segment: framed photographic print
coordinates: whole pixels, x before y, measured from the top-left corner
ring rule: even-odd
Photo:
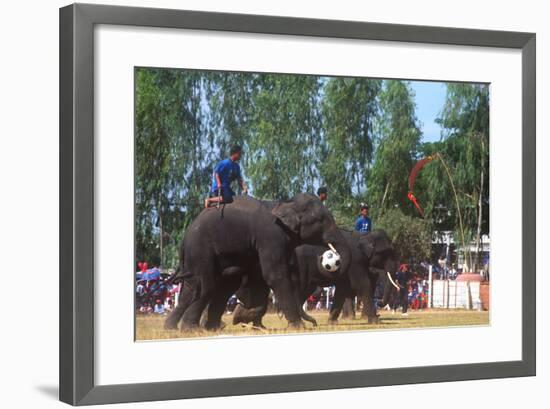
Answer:
[[[157,9],[77,4],[60,9],[60,400],[77,405],[523,376],[535,375],[535,34]],[[167,356],[171,365],[159,371],[147,356]],[[404,344],[415,354],[395,354]]]

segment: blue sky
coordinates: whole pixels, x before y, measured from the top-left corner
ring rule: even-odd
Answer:
[[[410,81],[411,88],[415,91],[416,113],[418,118],[421,123],[421,127],[423,134],[423,142],[432,142],[440,140],[441,127],[435,121],[439,114],[444,104],[445,100],[446,90],[445,83],[439,82],[417,81]]]

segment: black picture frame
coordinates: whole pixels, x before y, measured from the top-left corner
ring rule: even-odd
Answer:
[[[536,37],[534,33],[495,31],[280,17],[82,4],[73,4],[60,9],[60,301],[60,400],[73,405],[79,405],[299,391],[464,380],[528,376],[536,374],[535,225],[536,221],[535,202],[535,113],[536,91],[535,83]],[[94,27],[98,24],[123,25],[322,37],[508,48],[521,50],[522,56],[522,235],[522,359],[517,361],[321,373],[242,377],[236,378],[113,385],[96,385],[94,381],[94,103]]]

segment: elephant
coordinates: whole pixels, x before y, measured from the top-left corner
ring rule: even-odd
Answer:
[[[368,319],[368,323],[378,323],[378,317],[374,303],[374,292],[380,279],[384,280],[385,284],[382,306],[388,304],[392,288],[397,288],[395,274],[399,266],[399,258],[398,253],[393,247],[390,239],[383,230],[378,230],[365,234],[360,234],[343,230],[342,233],[348,242],[352,252],[352,261],[347,273],[337,276],[330,275],[320,264],[319,260],[326,248],[312,245],[303,245],[296,248],[291,277],[297,290],[297,304],[302,305],[310,294],[318,287],[322,287],[335,285],[335,293],[329,316],[329,323],[336,324],[346,298],[357,296],[363,300],[363,308],[362,315]],[[266,310],[266,299],[260,300],[252,295],[260,294],[265,291],[261,283],[255,282],[260,288],[251,288],[251,283],[243,283],[236,293],[241,303],[233,313],[233,324],[252,322],[254,326],[263,327],[262,318]],[[302,318],[316,325],[316,320],[300,308]]]
[[[341,257],[341,265],[335,276],[346,273],[351,263],[351,251],[347,240],[337,227],[332,215],[316,196],[304,193],[285,201],[264,201],[245,196],[235,197],[233,202],[214,208],[205,209],[190,225],[185,235],[180,251],[180,277],[185,283],[178,306],[165,322],[165,328],[173,328],[178,321],[178,314],[183,314],[181,329],[186,330],[198,327],[203,310],[208,306],[207,329],[219,328],[227,300],[243,283],[243,277],[247,277],[245,285],[258,289],[257,294],[267,294],[270,288],[278,300],[282,311],[290,327],[303,328],[301,308],[297,301],[297,291],[293,286],[289,270],[290,260],[297,246],[304,244],[332,246]]]

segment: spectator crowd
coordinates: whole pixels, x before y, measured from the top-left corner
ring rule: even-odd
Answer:
[[[139,262],[138,266],[140,270],[136,274],[135,301],[136,312],[140,314],[147,314],[152,313],[162,315],[166,314],[172,310],[175,304],[175,300],[180,289],[180,284],[173,284],[168,280],[169,274],[162,273],[160,269],[156,267],[149,269],[146,262]]]
[[[146,263],[139,263],[140,270],[136,274],[135,299],[136,313],[141,314],[167,314],[174,308],[181,284],[174,284],[169,280],[170,274],[161,272],[157,266],[149,269]],[[399,292],[393,286],[389,304],[384,308],[391,309],[394,313],[399,310],[405,315],[409,309],[415,310],[427,308],[429,295],[428,277],[427,268],[427,263],[421,263],[418,269],[412,270],[408,264],[401,265],[395,279],[402,288]],[[308,297],[303,307],[307,310],[330,310],[335,292],[335,286],[323,288],[319,287]],[[384,288],[384,283],[379,281],[374,298],[375,305],[379,305],[382,299]],[[228,300],[227,311],[231,312],[239,302],[235,295]],[[362,306],[362,300],[355,298],[352,303],[359,311]],[[448,278],[454,279],[459,274],[453,275],[450,268]],[[444,273],[438,273],[437,267],[433,266],[436,277]],[[270,296],[272,303],[276,303],[275,297]]]

